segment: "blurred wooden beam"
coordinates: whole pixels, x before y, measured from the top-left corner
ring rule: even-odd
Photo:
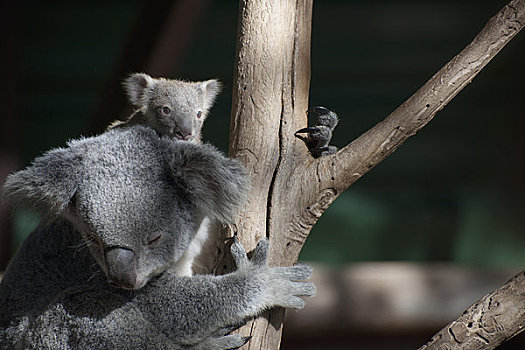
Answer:
[[[468,307],[485,294],[497,288],[520,270],[495,270],[464,268],[456,265],[435,263],[425,264],[398,262],[361,263],[349,265],[340,269],[329,268],[322,265],[314,264],[314,274],[312,279],[317,288],[317,296],[307,300],[305,308],[299,312],[287,311],[285,321],[287,334],[294,334],[355,331],[377,332],[381,333],[437,330],[460,315]]]
[[[282,349],[316,350],[321,348],[340,349],[354,348],[359,349],[415,349],[451,319],[455,319],[470,305],[484,294],[499,287],[519,270],[472,269],[450,264],[426,264],[399,262],[372,262],[352,264],[337,269],[318,264],[311,264],[314,268],[313,282],[317,285],[317,295],[307,300],[305,308],[299,311],[290,310],[286,314]],[[520,336],[503,345],[502,349],[522,349],[525,342],[525,336]]]

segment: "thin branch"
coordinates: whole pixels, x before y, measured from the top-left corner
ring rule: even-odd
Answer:
[[[487,64],[523,27],[525,23],[525,0],[513,0],[492,18],[488,22],[482,30],[466,48],[449,62],[412,96],[385,119],[345,147],[333,156],[321,158],[310,166],[325,168],[321,176],[321,182],[327,187],[335,187],[339,194],[397,149],[407,138],[415,134],[422,128],[484,68]]]
[[[522,271],[503,286],[482,298],[468,309],[456,320],[447,325],[426,344],[418,350],[450,349],[461,350],[485,350],[494,349],[505,341],[518,334],[525,329],[525,271]]]

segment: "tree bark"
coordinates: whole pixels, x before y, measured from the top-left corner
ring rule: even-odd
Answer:
[[[493,17],[468,46],[437,73],[409,99],[385,119],[335,154],[317,159],[312,158],[302,141],[294,137],[294,132],[307,124],[306,114],[310,76],[310,45],[312,1],[274,0],[240,0],[239,23],[230,132],[230,155],[241,160],[250,173],[252,186],[249,201],[236,222],[236,228],[240,239],[247,249],[252,249],[260,238],[268,237],[271,243],[268,262],[272,265],[289,265],[295,263],[312,227],[335,199],[347,188],[401,145],[404,141],[422,128],[460,91],[474,78],[477,74],[521,29],[525,21],[525,0],[513,0]],[[284,311],[276,308],[241,329],[240,333],[253,336],[246,349],[279,349]]]
[[[522,271],[503,286],[482,298],[468,309],[456,320],[447,325],[426,344],[417,350],[434,350],[446,349],[469,350],[488,350],[493,349],[525,329],[525,271]]]
[[[293,133],[307,123],[305,112],[308,107],[308,94],[310,78],[310,51],[312,0],[301,1],[283,0],[267,0],[257,1],[241,0],[239,10],[239,22],[230,135],[230,155],[241,160],[247,168],[251,176],[251,190],[249,202],[236,224],[240,239],[247,249],[252,249],[260,238],[269,237],[272,250],[269,254],[269,263],[275,265],[293,263],[298,257],[292,257],[287,261],[280,261],[277,253],[287,242],[280,237],[283,232],[295,238],[292,231],[283,226],[275,234],[272,230],[279,211],[284,209],[277,199],[280,191],[291,194],[290,204],[295,205],[297,194],[292,184],[282,188],[282,175],[291,173],[299,160],[306,159],[307,152],[303,145],[295,140]],[[246,347],[250,349],[279,349],[284,311],[275,309],[269,312],[241,329],[240,333],[254,336]]]

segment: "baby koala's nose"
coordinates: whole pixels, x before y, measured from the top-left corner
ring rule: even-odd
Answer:
[[[183,135],[182,136],[181,140],[182,139],[186,141],[190,140],[192,135],[191,133]]]
[[[192,134],[191,132],[187,133],[182,133],[184,132],[177,131],[176,133],[175,131],[174,137],[180,140],[187,141],[191,140]]]
[[[178,139],[187,141],[191,139],[193,134],[193,122],[191,119],[187,118],[177,123],[174,132],[175,130],[175,135]]]

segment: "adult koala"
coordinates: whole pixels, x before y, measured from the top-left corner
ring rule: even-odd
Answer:
[[[229,222],[242,202],[247,184],[247,178],[243,169],[236,161],[225,158],[212,146],[195,144],[158,136],[152,129],[137,125],[128,128],[114,129],[99,136],[69,142],[68,147],[53,150],[36,159],[31,166],[8,177],[2,194],[11,203],[26,202],[48,213],[48,218],[28,237],[8,268],[0,286],[0,349],[39,349],[228,349],[242,346],[249,338],[227,333],[261,311],[276,306],[301,308],[305,302],[297,296],[314,295],[314,284],[300,281],[310,277],[311,269],[303,265],[291,267],[268,267],[266,263],[267,241],[259,242],[250,261],[238,241],[231,246],[238,270],[223,276],[199,275],[189,277],[176,275],[172,268],[183,255],[195,234],[204,215],[223,222]]]

